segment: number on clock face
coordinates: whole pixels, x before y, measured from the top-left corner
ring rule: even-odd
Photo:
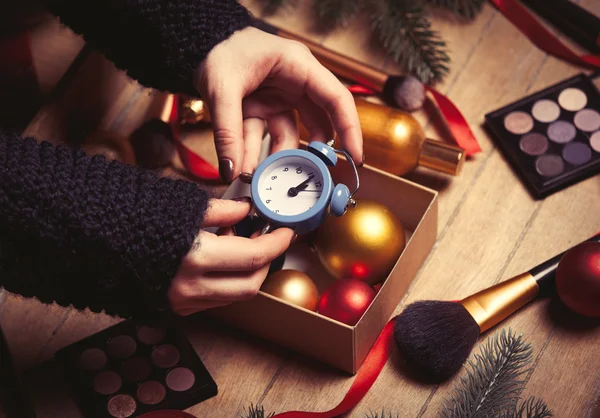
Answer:
[[[260,199],[267,208],[277,214],[291,216],[306,212],[314,206],[321,196],[324,180],[318,167],[310,160],[300,157],[287,157],[276,161],[264,171],[258,185]]]

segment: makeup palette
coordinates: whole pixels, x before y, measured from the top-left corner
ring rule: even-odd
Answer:
[[[62,349],[56,355],[65,366],[68,378],[77,397],[78,402],[86,417],[111,418],[127,418],[162,409],[175,409],[182,410],[201,402],[217,394],[217,386],[186,337],[178,328],[161,323],[140,323],[130,320],[118,324]]]
[[[542,198],[592,176],[600,172],[600,93],[590,77],[584,74],[580,74],[485,115],[487,128],[492,132],[500,148],[516,170],[531,193],[537,198]]]

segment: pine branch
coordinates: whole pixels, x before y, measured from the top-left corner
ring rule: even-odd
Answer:
[[[390,411],[388,415],[387,416],[384,409],[382,407],[381,413],[373,412],[371,412],[363,418],[394,418],[394,417]],[[396,415],[396,418],[400,417],[398,416],[400,415]]]
[[[267,418],[271,417],[275,414],[273,413],[266,415],[266,414],[263,407],[261,405],[260,409],[257,405],[256,408],[252,403],[251,405],[248,409],[248,411],[244,410],[244,415],[240,414],[240,418]]]
[[[361,7],[362,0],[319,0],[314,2],[314,8],[316,16],[318,29],[322,31],[331,30],[341,26],[343,27],[347,25],[349,21],[357,15]]]
[[[276,13],[283,8],[292,7],[296,5],[296,0],[259,0],[263,7],[263,12],[267,15],[272,15]]]
[[[420,2],[412,0],[381,0],[368,2],[371,7],[370,14],[373,31],[379,39],[387,53],[409,73],[413,74],[426,84],[441,80],[449,70],[446,64],[451,60],[445,50],[446,44],[435,31],[431,30],[430,24],[425,15],[425,11]]]
[[[461,377],[459,384],[455,388],[454,393],[450,400],[445,402],[440,418],[482,418],[496,415],[500,412],[515,409],[521,393],[525,386],[525,382],[519,378],[528,370],[523,368],[531,361],[533,351],[530,345],[524,342],[521,336],[515,337],[509,329],[508,333],[504,331],[489,339],[487,343],[475,357],[475,361],[468,360],[466,376]]]
[[[548,418],[554,416],[543,400],[531,397],[520,404],[518,408],[514,407],[502,412],[497,418]]]
[[[432,6],[446,9],[451,12],[455,14],[465,18],[471,20],[482,10],[482,7],[486,0],[425,0],[425,2]]]

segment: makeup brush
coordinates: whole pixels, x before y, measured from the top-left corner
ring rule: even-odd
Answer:
[[[425,100],[425,87],[418,79],[411,75],[389,75],[379,70],[346,56],[342,55],[315,43],[308,39],[281,29],[260,20],[254,20],[253,26],[268,33],[300,42],[307,46],[318,61],[333,73],[341,77],[361,84],[379,93],[389,105],[408,111],[413,111],[422,107]]]
[[[479,336],[511,315],[538,296],[548,294],[555,289],[555,272],[566,251],[521,274],[458,301],[418,301],[408,306],[396,318],[394,325],[394,338],[397,347],[406,360],[421,371],[436,379],[444,380],[453,376],[461,367],[470,354]],[[600,233],[585,242],[600,242]]]
[[[172,129],[168,122],[169,120],[171,102],[169,95],[161,94],[152,104],[148,112],[150,117],[146,122],[135,130],[130,136],[130,142],[135,152],[137,163],[142,167],[152,169],[156,169],[164,167],[170,164],[175,153],[175,147],[173,143],[173,134]]]

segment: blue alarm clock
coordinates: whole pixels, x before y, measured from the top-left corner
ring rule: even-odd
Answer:
[[[270,155],[261,162],[251,177],[251,197],[255,211],[268,223],[261,233],[264,234],[276,227],[289,227],[299,234],[311,232],[320,226],[330,214],[337,216],[343,216],[347,209],[357,204],[353,198],[359,187],[359,178],[357,168],[349,154],[343,149],[333,149],[334,141],[330,140],[327,144],[317,141],[310,142],[306,150],[292,149],[280,151]],[[354,169],[356,187],[352,193],[345,184],[334,184],[329,168],[336,165],[338,161],[336,153],[343,153]]]

